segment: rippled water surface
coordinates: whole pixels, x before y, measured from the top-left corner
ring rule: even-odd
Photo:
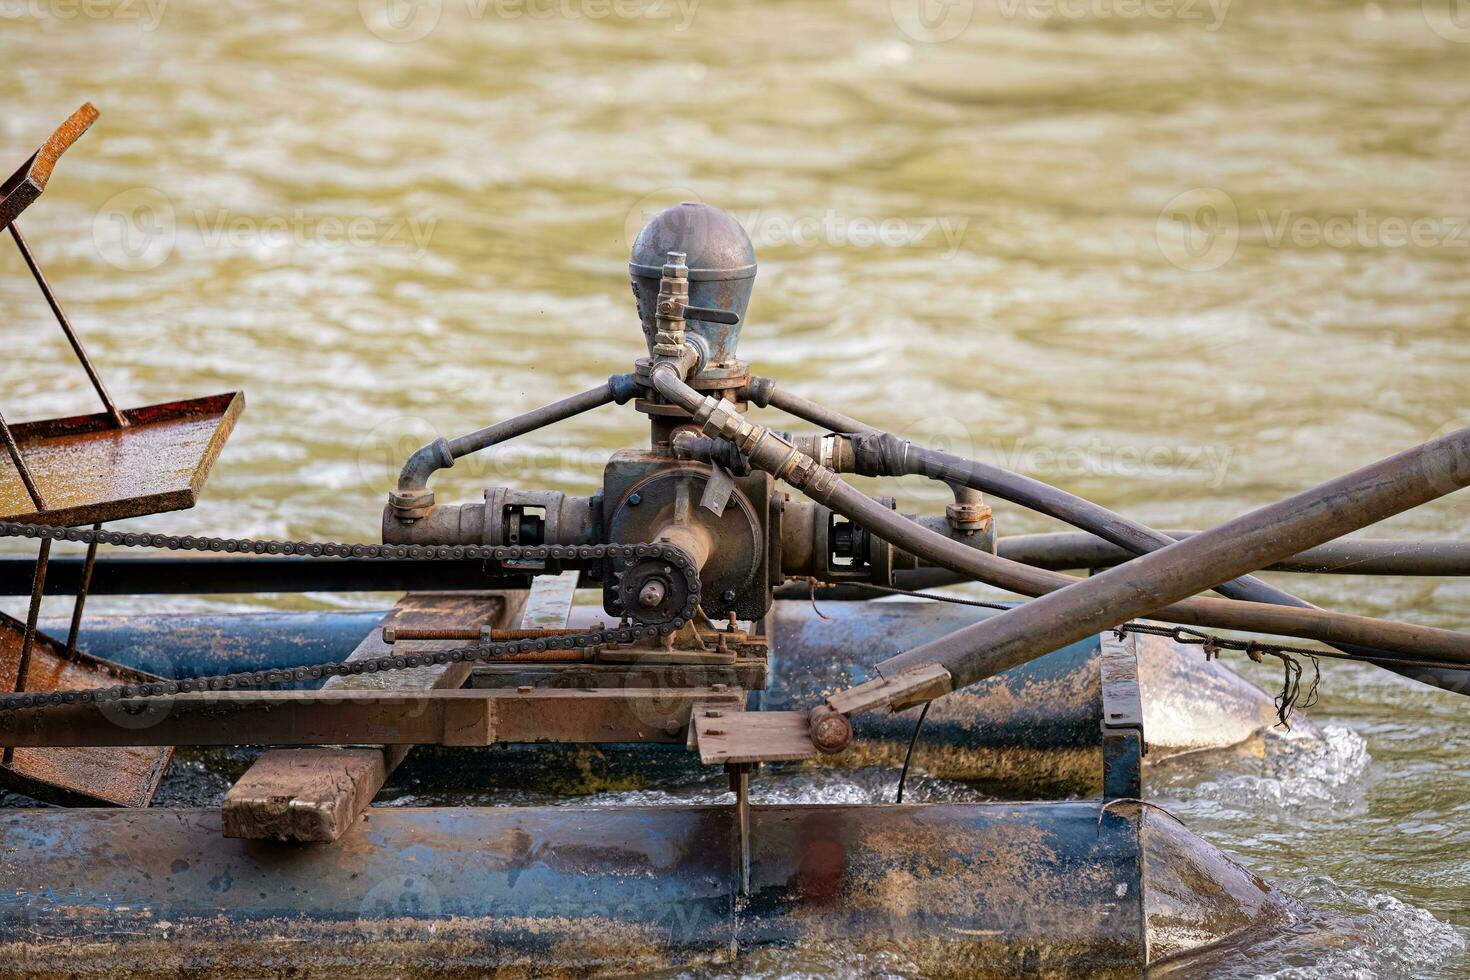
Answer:
[[[1470,20],[1451,3],[1248,0],[1143,4],[1022,0],[557,3],[287,4],[158,0],[90,7],[42,0],[0,7],[0,146],[15,166],[84,98],[103,110],[23,225],[120,401],[132,405],[242,388],[250,404],[195,511],[135,523],[187,532],[372,540],[397,461],[433,434],[453,435],[623,371],[640,346],[623,264],[632,234],[654,209],[695,197],[736,212],[755,238],[762,267],[743,349],[758,371],[910,436],[1013,465],[1161,526],[1205,526],[1470,420]],[[1297,896],[1350,914],[1375,941],[1350,958],[1280,974],[1470,976],[1470,720],[1459,698],[1355,667],[1328,665],[1317,718],[1332,738],[1310,754],[1282,747],[1261,761],[1156,773],[1149,792],[1206,836]],[[0,248],[0,393],[11,420],[94,410],[89,392],[15,254]],[[442,500],[471,496],[490,481],[590,491],[607,451],[642,439],[643,420],[624,410],[588,416],[438,478]],[[1293,579],[1305,598],[1352,611],[1464,628],[1470,583],[1427,579],[1374,580],[1345,577]],[[1464,537],[1470,505],[1462,494],[1388,523],[1378,535]],[[382,604],[381,596],[168,600],[173,608]],[[1001,507],[1004,532],[1048,529],[1047,521]],[[934,509],[940,493],[903,484],[904,506]],[[159,607],[160,602],[97,601],[95,608]],[[846,798],[822,784],[812,798]]]

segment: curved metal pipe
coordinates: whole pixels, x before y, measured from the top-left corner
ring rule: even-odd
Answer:
[[[865,475],[920,475],[952,485],[966,486],[1007,500],[1094,534],[1134,554],[1145,553],[1174,543],[1168,536],[1081,497],[1032,478],[989,464],[922,447],[781,389],[772,384],[764,389],[769,405],[819,425],[884,441],[879,453],[885,464],[883,471]],[[1296,604],[1301,601],[1250,576],[1217,587],[1222,594],[1239,599]]]
[[[655,370],[651,381],[663,396],[691,412],[708,433],[734,440],[753,463],[894,545],[971,578],[1024,595],[1041,596],[1089,581],[1016,563],[968,547],[895,514],[798,451],[774,433],[701,396],[669,370]],[[1198,597],[1158,602],[1136,612],[1119,613],[1104,625],[1109,627],[1140,615],[1179,623],[1297,636],[1333,643],[1373,643],[1390,662],[1396,654],[1423,660],[1433,648],[1437,658],[1470,664],[1470,635],[1310,608],[1282,607],[1263,603]],[[1288,547],[1285,555],[1321,542],[1308,538]],[[1194,567],[1195,577],[1211,577],[1213,569]],[[1366,521],[1329,535],[1334,537],[1372,522]],[[1440,496],[1464,484],[1447,483]],[[1100,610],[1104,619],[1113,615],[1115,606]],[[1213,586],[1213,582],[1185,592],[1184,596]],[[1262,565],[1280,557],[1272,553]],[[1051,650],[1072,640],[1048,645]],[[1139,558],[1112,572],[1137,564]],[[1218,564],[1227,569],[1235,562]]]
[[[1331,542],[1293,555],[1268,567],[1266,571],[1318,574],[1349,574],[1399,576],[1470,576],[1470,542],[1433,540],[1350,539]],[[1132,559],[1134,553],[1084,531],[1012,535],[997,539],[997,552],[1004,557],[1028,565],[1055,570],[1104,568]],[[1163,530],[1172,540],[1181,540],[1202,532],[1195,530]]]
[[[634,395],[637,389],[634,376],[630,374],[613,375],[602,385],[451,440],[440,438],[414,452],[403,467],[398,481],[397,493],[407,496],[426,492],[428,479],[440,469],[449,468],[459,458],[613,402],[622,404]]]

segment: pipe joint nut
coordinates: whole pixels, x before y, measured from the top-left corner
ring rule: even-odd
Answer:
[[[993,514],[991,507],[982,503],[952,503],[946,506],[946,519],[950,527],[956,532],[969,533],[985,530],[991,522]]]
[[[809,733],[813,744],[823,753],[834,754],[844,751],[852,741],[853,733],[851,723],[847,717],[825,704],[813,709],[809,716]]]
[[[389,504],[395,517],[401,521],[415,521],[428,516],[435,506],[435,495],[431,490],[400,491],[396,490],[389,493]]]

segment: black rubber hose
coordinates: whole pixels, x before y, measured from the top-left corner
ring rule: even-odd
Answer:
[[[970,578],[1025,595],[1039,596],[1082,583],[1071,576],[1021,565],[975,549],[934,532],[887,509],[812,460],[776,434],[689,388],[672,370],[654,370],[652,383],[665,398],[689,411],[709,434],[731,439],[758,466],[897,547]],[[1388,651],[1384,658],[1441,659],[1470,665],[1470,634],[1321,610],[1198,596],[1174,602],[1162,602],[1143,611],[1119,615],[1109,627],[1148,612],[1151,617],[1179,623],[1310,638],[1330,643],[1370,644]],[[1320,542],[1306,538],[1284,553],[1288,554]],[[1212,570],[1196,570],[1197,577],[1210,577]],[[1186,594],[1210,588],[1211,582]],[[1274,552],[1263,564],[1276,559]]]
[[[763,390],[769,405],[833,430],[857,433],[855,443],[866,439],[872,451],[865,453],[855,445],[854,454],[860,458],[881,459],[879,475],[921,475],[951,484],[959,483],[1027,507],[1094,534],[1134,554],[1148,554],[1176,543],[1170,536],[1061,489],[993,465],[918,446],[801,397],[785,392],[767,381]],[[1215,590],[1232,599],[1310,609],[1316,607],[1292,594],[1249,575],[1219,584]],[[1458,691],[1465,688],[1465,679],[1456,672],[1440,672],[1424,667],[1401,667],[1398,672],[1437,687]],[[1359,658],[1386,664],[1394,658],[1387,651],[1357,645],[1350,647],[1338,646],[1342,651]]]
[[[878,666],[883,675],[937,663],[945,666],[956,689],[1022,664],[1058,647],[1187,597],[1225,576],[1232,577],[1436,499],[1470,485],[1470,428],[1464,428],[1237,518],[1205,532],[1146,555],[892,658]],[[1322,610],[1283,608],[1282,613],[1319,615]],[[1438,650],[1428,658],[1470,662],[1463,656],[1443,656]]]

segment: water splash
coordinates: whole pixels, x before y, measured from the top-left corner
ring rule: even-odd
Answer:
[[[1372,762],[1365,739],[1347,727],[1329,724],[1322,727],[1320,737],[1293,733],[1268,733],[1263,739],[1259,756],[1239,755],[1230,774],[1198,782],[1199,770],[1193,766],[1162,773],[1158,785],[1149,788],[1167,793],[1175,801],[1171,805],[1192,816],[1215,818],[1248,816],[1266,810],[1280,811],[1323,806],[1338,807],[1359,805],[1362,801],[1362,777]]]
[[[1429,912],[1390,895],[1357,888],[1345,888],[1326,875],[1305,878],[1291,888],[1296,897],[1321,910],[1305,924],[1308,930],[1330,919],[1333,931],[1354,933],[1355,942],[1315,949],[1310,962],[1292,962],[1303,957],[1286,950],[1276,962],[1285,964],[1271,973],[1252,972],[1239,974],[1267,980],[1374,980],[1385,978],[1416,978],[1434,975],[1461,975],[1470,941],[1466,931],[1439,920]],[[1301,943],[1301,930],[1276,942],[1282,944]],[[1272,962],[1272,956],[1257,958]]]

